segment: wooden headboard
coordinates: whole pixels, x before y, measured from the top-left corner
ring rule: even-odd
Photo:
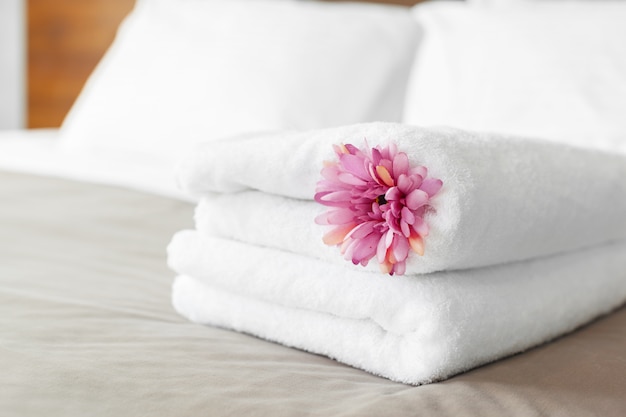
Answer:
[[[87,78],[114,38],[117,26],[133,7],[135,0],[28,0],[27,9],[28,40],[27,45],[28,73],[27,78],[27,124],[29,128],[59,126],[75,99]]]
[[[31,128],[46,127],[58,127],[75,100],[87,78],[113,40],[118,25],[133,7],[136,0],[27,0],[28,16],[27,20],[28,30],[27,54],[28,58],[27,126]],[[422,0],[361,0],[367,2],[406,5],[413,5]]]

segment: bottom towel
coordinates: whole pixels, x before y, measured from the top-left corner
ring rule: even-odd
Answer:
[[[275,250],[204,236],[194,231],[184,231],[177,234],[168,248],[170,266],[179,273],[173,288],[173,303],[178,312],[194,322],[228,328],[315,353],[325,355],[347,364],[396,381],[418,385],[444,379],[452,375],[548,341],[618,307],[626,301],[626,243],[618,243],[579,252],[488,268],[414,276],[392,277],[361,271]]]

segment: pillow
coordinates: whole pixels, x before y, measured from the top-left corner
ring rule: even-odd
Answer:
[[[526,2],[539,1],[541,0],[464,0],[469,4],[481,7],[506,6],[515,5]],[[552,1],[548,0],[546,1]]]
[[[66,148],[113,149],[147,153],[168,158],[177,155],[192,143],[246,132],[285,129],[309,129],[376,120],[400,121],[409,71],[420,31],[408,8],[376,5],[260,0],[140,0],[121,27],[113,44],[88,81],[62,126],[62,143]]]
[[[414,14],[423,31],[423,41],[417,54],[407,95],[404,119],[406,123],[428,125],[451,125],[461,128],[540,137],[550,140],[614,150],[626,147],[626,3],[609,1],[579,2],[535,3],[531,6],[510,8],[477,8],[460,3],[440,2],[414,7]]]
[[[588,0],[464,0],[469,4],[481,7],[504,7],[513,6],[524,3],[553,2],[557,3],[559,2],[566,3],[570,1],[590,1]]]

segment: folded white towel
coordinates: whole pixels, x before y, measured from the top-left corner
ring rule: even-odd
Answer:
[[[168,248],[170,266],[180,274],[174,284],[173,303],[179,313],[195,322],[229,328],[326,356],[396,381],[419,384],[440,380],[468,369],[529,348],[565,333],[618,306],[626,301],[626,243],[612,244],[590,250],[506,265],[463,271],[414,276],[396,277],[355,271],[285,252],[204,236],[195,231],[184,231],[177,234]]]
[[[336,258],[343,262],[338,250],[325,248],[320,237],[329,229],[314,224],[314,217],[326,209],[312,200],[324,160],[334,159],[332,144],[351,143],[360,146],[365,138],[373,146],[394,141],[400,150],[407,153],[412,163],[427,166],[430,175],[443,181],[443,188],[431,201],[433,211],[427,212],[425,219],[430,228],[424,256],[409,256],[406,274],[475,267],[526,259],[582,248],[626,238],[626,157],[533,140],[466,132],[453,129],[426,129],[396,124],[376,123],[292,134],[270,135],[203,144],[193,151],[179,169],[179,182],[189,193],[212,196],[200,204],[197,214],[198,229],[214,235],[292,251],[324,259]]]

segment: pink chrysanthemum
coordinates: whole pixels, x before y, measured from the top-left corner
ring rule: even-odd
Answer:
[[[366,266],[371,258],[376,257],[384,273],[403,275],[406,269],[406,260],[411,249],[419,255],[424,255],[424,238],[428,235],[429,229],[423,218],[431,199],[442,187],[442,180],[427,177],[427,168],[423,166],[410,167],[407,155],[398,151],[395,143],[388,146],[360,149],[350,144],[333,146],[339,159],[326,163],[321,172],[323,179],[317,183],[315,201],[332,208],[315,219],[317,224],[334,226],[323,238],[325,244],[339,247],[347,260]]]

